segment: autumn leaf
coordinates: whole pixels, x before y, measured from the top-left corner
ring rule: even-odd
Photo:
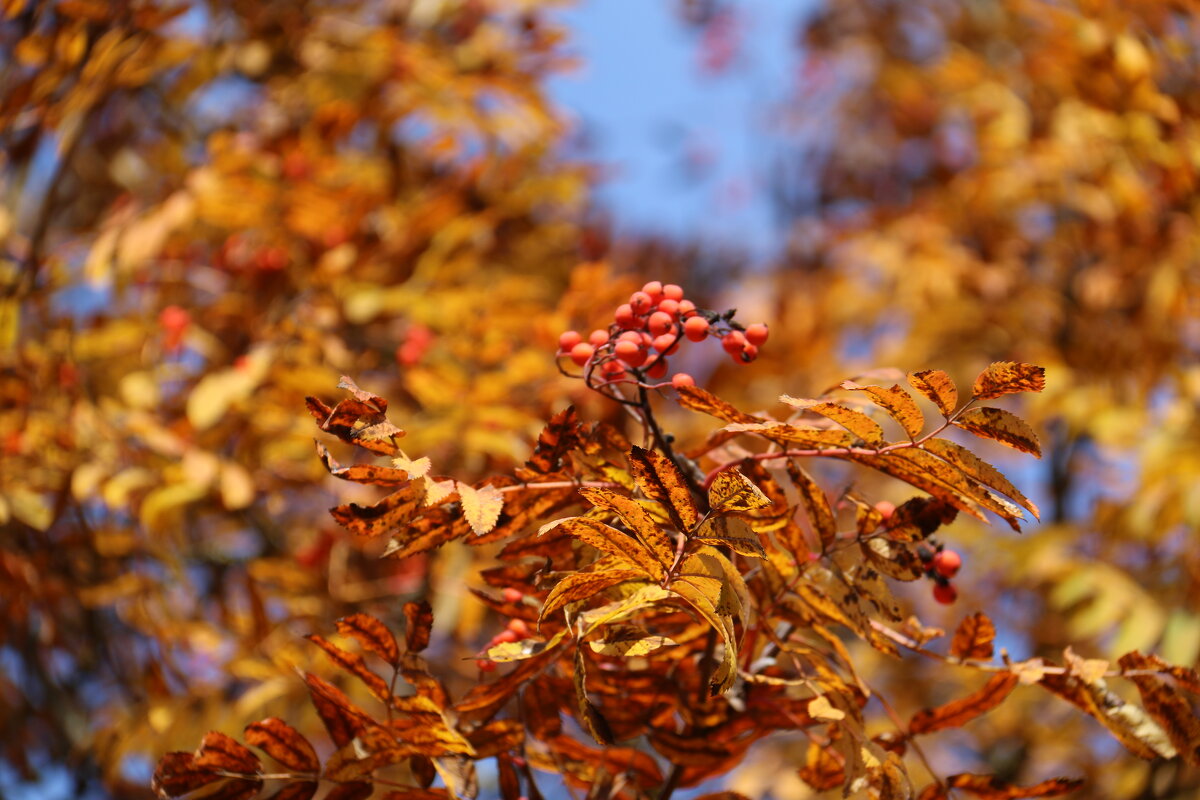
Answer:
[[[426,601],[415,602],[411,601],[404,604],[403,611],[406,621],[405,637],[407,650],[411,653],[418,653],[422,651],[429,645],[433,622],[433,615],[431,605]]]
[[[994,440],[1013,448],[1040,458],[1041,454],[1040,444],[1034,431],[1020,418],[1002,409],[987,407],[969,409],[954,420],[953,424],[978,436]]]
[[[588,698],[585,685],[586,669],[583,647],[576,647],[575,653],[573,674],[576,699],[580,722],[597,743],[604,745],[610,745],[614,743],[612,732],[606,720]]]
[[[379,620],[365,613],[356,613],[339,619],[336,623],[337,631],[343,635],[354,638],[365,649],[381,658],[393,667],[399,666],[399,648],[391,631]]]
[[[587,487],[580,489],[580,494],[594,506],[609,509],[615,512],[662,567],[668,567],[673,563],[675,547],[668,534],[661,529],[647,510],[635,500],[605,489]],[[656,579],[661,580],[663,572],[655,570]]]
[[[243,733],[247,743],[262,750],[286,768],[292,771],[302,773],[316,773],[320,771],[320,763],[312,746],[299,732],[279,718],[269,718],[249,724]]]
[[[680,532],[690,533],[699,515],[687,481],[673,462],[657,452],[634,446],[628,455],[631,471],[638,486],[647,497],[658,501],[664,505],[673,523]]]
[[[1147,712],[1159,723],[1185,762],[1200,767],[1200,718],[1196,715],[1188,698],[1177,689],[1158,677],[1134,674],[1129,678],[1137,688]],[[1122,656],[1117,663],[1123,670],[1133,670],[1154,669],[1153,662],[1135,651]]]
[[[725,546],[741,555],[765,558],[766,554],[757,534],[746,520],[737,517],[711,516],[704,520],[693,536],[693,540],[712,545]]]
[[[950,646],[950,655],[963,660],[970,659],[987,660],[993,657],[993,644],[996,634],[994,624],[983,612],[977,612],[964,618],[957,628]]]
[[[504,495],[497,487],[487,484],[477,487],[473,487],[460,481],[456,485],[465,516],[471,528],[477,536],[487,533],[495,526],[504,505]]]
[[[647,575],[640,570],[622,569],[610,569],[569,574],[557,583],[546,598],[539,616],[539,622],[568,604],[583,601],[595,596],[604,590],[622,583],[634,581],[645,581]]]
[[[1011,693],[1018,683],[1017,677],[1009,672],[995,674],[981,689],[965,697],[938,707],[921,711],[914,715],[909,723],[908,729],[911,734],[927,733],[945,729],[959,727],[999,705]]]
[[[958,393],[954,382],[946,372],[941,370],[924,370],[908,374],[908,380],[911,386],[935,404],[944,416],[949,417],[956,410],[958,402]]]
[[[205,735],[195,755],[195,766],[199,769],[251,774],[261,770],[259,759],[246,747],[227,735],[213,730]]]
[[[793,484],[800,494],[810,521],[819,538],[822,548],[826,550],[834,544],[837,535],[836,520],[829,502],[823,490],[809,474],[792,459],[786,461],[788,473]]]
[[[753,511],[772,505],[772,500],[752,481],[735,468],[723,471],[715,477],[708,490],[709,505],[713,513]]]
[[[312,642],[322,649],[330,659],[339,667],[360,679],[376,698],[386,703],[390,702],[391,694],[388,683],[369,669],[361,655],[344,650],[317,634],[308,634],[305,638]]]
[[[885,443],[884,431],[878,423],[862,412],[831,402],[796,398],[782,394],[780,401],[799,410],[812,412],[823,416],[839,424],[861,440],[868,447],[879,446]]]
[[[1070,793],[1082,787],[1084,782],[1078,779],[1054,778],[1029,786],[1016,786],[991,775],[958,774],[947,777],[946,784],[950,787],[987,800],[1016,800],[1020,798],[1034,798],[1055,797]]]
[[[924,428],[924,416],[910,394],[897,385],[889,387],[875,386],[863,386],[851,381],[845,381],[840,386],[844,389],[865,392],[895,420],[910,438],[915,440]]]
[[[1006,361],[993,363],[978,376],[973,384],[972,396],[977,399],[990,399],[1009,394],[1024,392],[1041,392],[1045,386],[1044,368],[1030,364]]]

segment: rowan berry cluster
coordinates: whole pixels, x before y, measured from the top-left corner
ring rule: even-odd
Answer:
[[[652,388],[694,386],[695,380],[687,373],[676,373],[668,383],[647,384],[646,379],[660,380],[666,376],[668,369],[667,357],[676,354],[684,341],[699,342],[711,337],[719,339],[725,352],[739,365],[753,362],[768,337],[768,327],[761,323],[744,326],[733,320],[734,310],[721,313],[699,308],[685,296],[681,286],[651,281],[630,296],[629,301],[616,308],[613,323],[606,329],[596,329],[585,339],[578,331],[566,331],[560,335],[558,357],[569,359],[584,370],[584,376],[591,387],[626,382]]]
[[[954,603],[957,598],[957,591],[951,582],[962,565],[961,555],[953,550],[947,549],[937,540],[931,538],[917,547],[917,554],[925,568],[925,575],[934,582],[933,597],[939,603],[947,605]]]

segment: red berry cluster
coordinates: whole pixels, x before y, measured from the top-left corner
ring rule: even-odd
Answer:
[[[527,623],[521,619],[514,618],[510,620],[506,628],[494,636],[483,649],[487,651],[498,644],[520,641],[528,637],[531,633]],[[518,603],[523,601],[524,595],[520,590],[507,586],[503,591],[502,595],[505,603]],[[491,672],[497,670],[498,664],[490,659],[482,658],[476,660],[476,667],[483,672]]]
[[[559,356],[567,358],[584,369],[589,385],[632,382],[652,388],[661,388],[667,384],[646,385],[644,378],[661,379],[668,373],[667,357],[677,352],[684,340],[699,342],[710,337],[719,338],[724,349],[736,363],[745,364],[753,361],[768,337],[768,327],[760,322],[744,327],[733,320],[734,310],[721,314],[696,307],[695,303],[685,298],[683,289],[677,285],[651,281],[630,296],[629,302],[617,307],[611,327],[593,331],[585,340],[581,334],[572,330],[562,333],[559,340]],[[686,373],[676,373],[669,383],[675,387],[696,385],[694,379]]]
[[[917,554],[925,567],[925,575],[934,582],[933,596],[937,602],[946,605],[954,603],[957,598],[957,591],[950,580],[957,574],[962,564],[961,555],[953,550],[946,549],[942,544],[931,538],[917,547]]]

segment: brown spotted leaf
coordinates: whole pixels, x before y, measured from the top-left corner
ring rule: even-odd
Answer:
[[[267,718],[247,726],[244,733],[245,741],[249,744],[262,750],[290,771],[301,773],[316,773],[320,771],[320,763],[314,749],[305,737],[281,719],[275,718]]]
[[[1175,687],[1157,677],[1145,675],[1132,675],[1129,679],[1135,684],[1141,696],[1147,712],[1160,724],[1183,759],[1194,766],[1200,766],[1200,719],[1193,710],[1188,698]],[[1155,666],[1152,660],[1135,651],[1121,657],[1118,662],[1122,670],[1154,670]]]
[[[204,736],[195,755],[195,766],[200,769],[250,774],[259,772],[261,767],[258,757],[246,747],[231,737],[223,733],[212,731]]]
[[[354,781],[350,782],[337,784],[329,793],[325,795],[323,800],[365,800],[370,797],[374,790],[373,783],[366,781]]]
[[[358,678],[362,681],[376,698],[386,703],[390,701],[391,693],[387,682],[377,675],[367,666],[363,657],[359,654],[346,651],[317,634],[308,634],[305,638],[319,646],[337,666]]]
[[[678,467],[669,459],[654,451],[634,446],[628,454],[630,469],[636,483],[646,496],[663,504],[674,525],[680,532],[687,533],[691,531],[699,515],[688,484]]]
[[[158,796],[180,797],[221,779],[219,775],[206,768],[196,766],[194,753],[184,752],[172,752],[166,754],[159,760],[152,778],[152,788]]]
[[[525,728],[519,721],[510,719],[493,721],[472,731],[468,738],[475,751],[475,758],[479,759],[494,757],[502,753],[516,749],[522,746],[525,738]]]
[[[480,536],[489,532],[495,527],[504,505],[504,494],[497,487],[485,484],[479,487],[473,487],[462,482],[457,482],[457,489],[466,520],[476,535]]]
[[[978,612],[963,619],[955,632],[950,649],[950,655],[960,659],[969,659],[990,660],[993,655],[993,644],[996,634],[994,624],[984,613]]]
[[[632,581],[640,581],[645,582],[646,574],[640,570],[622,569],[612,569],[588,572],[577,572],[569,574],[554,586],[543,605],[539,618],[539,622],[568,604],[589,599],[604,590],[619,584]]]
[[[412,521],[422,507],[423,497],[418,487],[412,484],[406,484],[372,505],[363,506],[356,503],[343,504],[330,510],[330,514],[337,522],[348,530],[357,535],[374,537],[402,528]]]
[[[977,377],[973,385],[972,396],[977,399],[990,399],[1009,394],[1024,392],[1041,392],[1045,385],[1045,368],[1031,364],[1015,362],[994,362]]]
[[[1018,800],[1022,798],[1036,798],[1055,797],[1070,793],[1080,788],[1084,783],[1081,779],[1054,778],[1029,786],[1019,786],[1005,782],[994,775],[957,774],[949,776],[946,780],[947,786],[987,800]]]
[[[603,628],[603,639],[589,641],[588,645],[595,653],[608,656],[629,657],[640,656],[664,646],[675,645],[674,641],[664,636],[651,634],[645,629],[635,625],[616,624]]]
[[[686,408],[713,416],[726,422],[737,423],[751,423],[764,421],[759,418],[741,411],[732,405],[701,388],[692,386],[682,386],[677,389],[680,405]]]
[[[588,697],[585,686],[586,674],[586,668],[583,648],[578,646],[575,653],[573,678],[580,723],[600,745],[610,745],[614,743],[613,735],[608,723]]]
[[[772,501],[756,484],[735,468],[722,471],[715,477],[708,490],[710,508],[715,513],[732,511],[737,512],[754,511],[771,505]]]
[[[793,484],[800,494],[811,525],[818,535],[823,549],[827,549],[832,546],[836,539],[837,531],[836,520],[825,492],[808,473],[790,458],[787,462],[787,470]]]
[[[909,732],[913,734],[927,733],[948,728],[957,728],[997,706],[1011,693],[1018,683],[1018,678],[1013,674],[1006,672],[994,675],[982,688],[967,696],[935,708],[921,711],[913,716],[909,724]]]
[[[860,411],[832,402],[798,398],[782,395],[779,401],[798,409],[819,414],[839,424],[861,440],[868,446],[879,446],[885,443],[884,429],[873,419]]]
[[[674,561],[675,547],[669,535],[660,528],[648,510],[635,500],[611,491],[598,488],[584,487],[579,490],[580,494],[594,506],[611,510],[616,513],[644,547],[663,568],[669,567]],[[661,581],[663,573],[656,570],[655,579]]]
[[[553,473],[562,468],[568,453],[582,446],[586,429],[579,419],[574,405],[569,407],[553,415],[539,436],[533,454],[527,464],[532,470],[543,475]]]
[[[825,791],[840,787],[845,783],[845,771],[840,760],[829,747],[823,747],[810,740],[806,753],[805,762],[799,771],[800,778],[813,789],[819,791]]]
[[[1126,749],[1139,757],[1149,760],[1157,758],[1172,758],[1178,754],[1167,733],[1137,704],[1127,702],[1106,688],[1102,680],[1088,685],[1076,676],[1044,673],[1039,678],[1040,685],[1055,694],[1073,704],[1103,724]]]
[[[736,517],[712,516],[705,520],[695,532],[694,540],[717,546],[725,546],[741,555],[765,558],[766,554],[757,534],[746,520]]]
[[[845,389],[864,392],[898,422],[910,439],[917,439],[924,427],[924,416],[910,394],[897,384],[890,387],[876,386],[863,386],[851,381],[844,381],[840,387]]]
[[[941,370],[925,370],[912,373],[907,377],[911,386],[935,404],[944,416],[949,417],[957,407],[958,401],[958,394],[957,389],[953,381],[947,373]]]
[[[666,568],[638,539],[631,535],[589,517],[570,517],[547,524],[539,531],[539,535],[552,531],[566,533],[615,559],[623,568],[638,569],[655,580],[662,580]]]
[[[406,621],[405,637],[407,650],[411,653],[418,653],[422,651],[429,645],[433,622],[433,616],[431,607],[427,601],[416,602],[412,601],[404,603],[403,610]]]
[[[969,409],[954,420],[953,424],[980,437],[992,439],[1022,452],[1029,453],[1040,459],[1041,455],[1040,444],[1036,434],[1028,424],[1018,417],[1005,410],[991,407]]]
[[[994,489],[1011,498],[1032,513],[1034,517],[1040,519],[1040,509],[1027,498],[996,468],[959,444],[945,439],[935,438],[923,443],[922,448],[949,463],[977,482]]]
[[[370,716],[358,709],[341,690],[317,676],[305,672],[304,679],[309,689],[313,705],[335,744],[339,747],[345,746],[374,722]]]
[[[365,484],[392,486],[407,483],[411,477],[407,470],[370,464],[360,464],[348,466],[343,466],[335,459],[324,445],[318,442],[316,444],[318,455],[324,465],[331,475],[340,479]]]
[[[394,668],[399,665],[399,649],[394,636],[384,623],[374,617],[364,613],[356,613],[337,620],[336,627],[340,634],[353,638],[366,650],[381,658]]]

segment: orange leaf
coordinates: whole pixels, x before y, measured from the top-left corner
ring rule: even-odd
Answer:
[[[1137,687],[1147,711],[1163,728],[1173,744],[1185,761],[1195,766],[1200,766],[1200,720],[1192,709],[1190,702],[1178,689],[1155,677],[1135,674],[1129,678]],[[1153,663],[1146,657],[1135,651],[1121,657],[1117,663],[1124,670],[1154,669]]]
[[[640,541],[629,534],[588,517],[572,517],[546,524],[542,529],[541,534],[551,530],[567,533],[577,538],[586,544],[608,554],[618,562],[622,568],[635,568],[657,581],[661,581],[665,573],[665,567]]]
[[[582,445],[585,426],[579,421],[574,405],[553,415],[538,437],[537,443],[533,454],[527,463],[530,468],[541,474],[549,474],[561,469],[568,453]]]
[[[991,439],[1023,452],[1029,453],[1040,459],[1041,449],[1037,436],[1030,426],[1018,417],[1002,409],[987,407],[969,409],[958,417],[953,424],[978,436]]]
[[[832,546],[836,539],[836,521],[830,504],[823,490],[809,474],[793,460],[789,459],[787,463],[787,470],[794,486],[799,491],[811,524],[818,535],[823,549],[827,549]]]
[[[407,622],[405,633],[407,650],[412,653],[422,652],[428,645],[430,640],[433,618],[431,607],[427,601],[415,602],[404,603],[403,612]]]
[[[986,800],[1017,800],[1021,798],[1034,798],[1055,797],[1075,791],[1083,785],[1083,781],[1078,779],[1055,778],[1041,782],[1035,785],[1022,787],[1007,783],[994,776],[989,775],[957,774],[948,777],[946,782],[949,787],[962,790]]]
[[[934,438],[922,444],[923,449],[948,462],[972,479],[992,488],[1011,498],[1031,512],[1035,518],[1040,518],[1040,509],[1021,493],[1009,480],[992,465],[977,456],[965,447],[946,439]]]
[[[260,771],[260,760],[246,747],[227,735],[213,730],[205,735],[196,753],[195,766],[200,769],[205,769],[248,774],[252,774]]]
[[[318,634],[308,634],[305,638],[312,642],[322,649],[330,659],[339,667],[360,679],[376,698],[386,703],[390,702],[391,693],[387,682],[370,670],[362,656],[356,653],[349,652],[330,642]]]
[[[688,484],[676,465],[669,459],[654,451],[634,446],[628,455],[632,474],[639,488],[650,498],[656,500],[664,505],[673,523],[681,533],[689,533],[695,525],[698,512]]]
[[[573,679],[580,722],[598,743],[604,745],[611,745],[614,741],[613,735],[608,723],[588,697],[585,685],[586,673],[584,651],[582,647],[577,645],[575,652]]]
[[[345,746],[367,727],[368,722],[374,724],[370,717],[357,708],[341,690],[318,677],[305,672],[304,679],[309,688],[313,705],[335,744],[339,747]]]
[[[194,754],[186,752],[172,752],[166,754],[159,760],[152,778],[152,788],[159,796],[180,797],[222,778],[206,768],[196,766]]]
[[[732,405],[701,388],[692,386],[682,386],[677,389],[680,405],[691,410],[707,414],[727,422],[738,423],[751,423],[764,421],[759,418],[741,411]]]
[[[945,416],[950,416],[957,407],[958,399],[957,389],[953,381],[947,373],[941,370],[924,370],[912,373],[908,377],[909,383],[919,392],[934,403]]]
[[[1007,672],[994,675],[981,689],[963,698],[932,709],[923,710],[914,715],[909,724],[909,733],[918,734],[959,727],[997,706],[1011,693],[1018,683],[1018,678],[1013,674]]]
[[[1030,364],[1015,362],[994,362],[979,375],[974,382],[972,396],[979,399],[989,399],[1009,394],[1024,392],[1041,392],[1045,385],[1044,368]]]
[[[675,547],[667,533],[660,529],[651,514],[634,499],[604,489],[585,487],[579,490],[580,494],[595,506],[609,509],[615,512],[663,567],[668,567],[673,563]],[[659,581],[663,577],[661,572],[655,576]]]
[[[591,572],[579,572],[569,574],[557,583],[546,599],[543,605],[539,621],[568,604],[585,600],[612,586],[631,581],[640,581],[645,582],[646,574],[638,570],[619,569]]]
[[[713,512],[748,512],[770,506],[773,502],[756,484],[735,468],[721,471],[710,485],[708,493],[710,507]]]
[[[364,484],[385,485],[389,486],[407,483],[410,476],[406,470],[369,464],[360,464],[349,466],[343,466],[334,458],[323,444],[316,442],[318,455],[324,465],[331,475],[340,479]]]
[[[885,439],[882,427],[869,416],[859,411],[831,402],[795,398],[782,394],[780,401],[795,408],[819,414],[839,424],[864,442],[868,446],[878,446],[884,444]]]
[[[268,718],[246,726],[244,734],[247,743],[262,750],[289,770],[304,773],[317,773],[320,769],[320,763],[314,749],[307,739],[285,722],[277,718]]]
[[[845,389],[864,392],[871,396],[872,400],[886,411],[897,421],[910,439],[916,439],[924,427],[924,416],[910,394],[897,385],[889,387],[875,386],[863,386],[851,381],[845,381],[840,386]]]
[[[340,634],[356,639],[364,649],[378,656],[395,668],[399,663],[399,648],[391,631],[379,620],[365,613],[356,613],[337,620],[336,627]]]
[[[956,631],[950,647],[950,654],[960,659],[976,659],[987,660],[993,657],[993,644],[996,634],[994,624],[985,614],[978,612],[963,619]]]

